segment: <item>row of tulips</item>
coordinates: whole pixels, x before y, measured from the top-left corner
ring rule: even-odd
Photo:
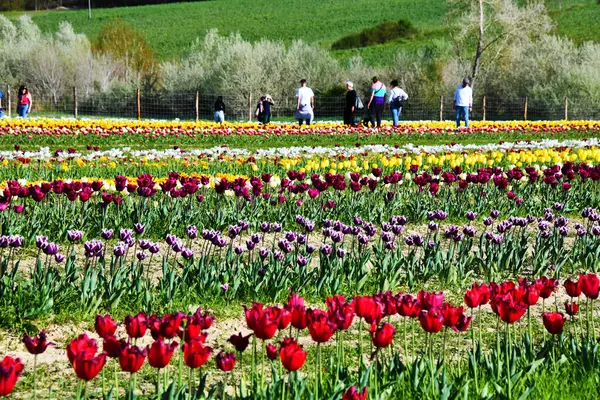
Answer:
[[[206,176],[186,176],[173,172],[164,180],[144,173],[135,179],[117,175],[113,181],[97,180],[75,181],[57,180],[35,184],[23,184],[18,181],[8,181],[0,199],[2,226],[3,234],[20,234],[29,238],[52,231],[64,238],[68,229],[79,229],[99,235],[103,228],[114,229],[137,220],[155,228],[154,236],[162,237],[174,230],[180,232],[189,224],[222,230],[239,219],[252,217],[254,225],[260,220],[280,220],[283,224],[293,222],[294,215],[301,212],[312,219],[333,218],[349,221],[353,215],[360,214],[368,220],[380,223],[394,215],[405,214],[411,222],[425,221],[429,209],[442,208],[453,218],[461,218],[468,210],[483,214],[495,209],[513,215],[541,214],[545,204],[562,203],[567,213],[588,207],[600,207],[597,183],[600,179],[600,167],[590,167],[585,164],[566,163],[540,170],[533,168],[503,170],[499,168],[480,169],[475,173],[464,173],[460,167],[445,171],[418,172],[404,174],[397,172],[386,173],[375,167],[368,176],[350,172],[347,176],[339,174],[308,175],[298,171],[289,171],[284,180],[267,173],[249,178],[210,178]]]
[[[321,123],[302,128],[294,124],[277,124],[261,126],[256,123],[226,123],[222,125],[208,122],[155,121],[97,120],[54,119],[38,118],[25,120],[5,118],[0,121],[0,135],[71,136],[75,135],[90,136],[119,136],[132,135],[149,138],[158,138],[166,136],[186,136],[207,135],[229,136],[240,135],[267,136],[294,135],[339,135],[352,133],[375,134],[377,130],[364,127],[349,127],[336,123]],[[554,134],[570,131],[597,131],[600,127],[598,121],[511,121],[505,122],[475,121],[466,132],[482,132],[496,135],[503,132],[524,131],[535,133]],[[424,122],[406,122],[397,127],[384,126],[381,134],[400,133],[406,134],[413,133],[419,134],[424,133],[438,134],[458,131],[454,123],[447,121],[440,122],[426,121]]]
[[[221,350],[215,358],[216,367],[224,373],[219,390],[223,398],[228,396],[226,387],[238,362],[242,378],[239,384],[233,384],[229,394],[242,397],[247,391],[242,358],[252,339],[251,374],[250,391],[265,395],[265,382],[268,378],[264,368],[264,358],[280,362],[280,367],[291,373],[300,370],[308,359],[308,352],[298,343],[304,329],[316,347],[315,369],[309,378],[313,397],[327,396],[321,382],[324,367],[321,358],[321,347],[336,338],[334,357],[339,367],[347,364],[344,341],[357,340],[359,358],[353,374],[360,380],[365,368],[384,368],[378,361],[390,361],[396,352],[407,364],[421,355],[433,360],[433,335],[444,330],[440,362],[449,364],[460,362],[461,355],[447,360],[446,348],[448,331],[460,333],[471,329],[471,348],[478,346],[480,352],[485,345],[481,337],[483,320],[482,307],[489,303],[499,322],[506,325],[505,345],[509,346],[510,327],[528,313],[527,331],[524,338],[534,355],[534,339],[532,335],[531,309],[540,299],[547,300],[560,288],[557,279],[543,277],[534,281],[523,279],[486,284],[473,283],[464,295],[464,303],[471,311],[468,317],[463,306],[455,306],[445,301],[444,293],[420,291],[416,296],[405,293],[394,294],[387,292],[369,296],[357,296],[348,302],[341,294],[326,298],[326,310],[307,307],[302,297],[292,294],[284,306],[265,306],[257,302],[245,310],[245,321],[250,334],[232,334],[228,340],[236,351]],[[87,398],[89,382],[103,371],[109,359],[115,359],[111,393],[119,397],[119,369],[130,375],[126,391],[129,399],[136,390],[136,375],[145,363],[157,370],[156,389],[158,396],[169,387],[169,364],[175,364],[172,384],[184,389],[180,398],[204,398],[204,387],[197,384],[196,373],[213,356],[213,348],[208,345],[208,332],[216,318],[199,308],[190,316],[180,312],[159,316],[140,313],[125,318],[123,322],[126,338],[119,338],[118,325],[110,315],[97,315],[94,326],[97,334],[102,340],[102,353],[97,341],[83,333],[66,345],[67,358],[81,382],[78,388],[78,398]],[[587,303],[584,321],[588,329],[580,335],[595,341],[593,301],[599,297],[600,280],[596,274],[584,274],[575,281],[570,278],[562,283],[569,298],[564,307],[572,322],[571,337],[579,336],[575,318],[578,313],[577,299],[583,294]],[[20,360],[7,355],[0,363],[0,397],[11,393],[25,366]],[[28,352],[34,355],[33,370],[33,398],[37,397],[36,372],[37,356],[55,343],[49,342],[44,330],[34,337],[24,335],[23,340]],[[555,295],[554,310],[546,312],[544,304],[541,314],[543,325],[550,335],[562,335],[567,318],[560,312]],[[354,386],[345,389],[342,399],[366,398],[368,389],[360,391]],[[413,320],[417,320],[425,334],[425,346],[416,346]],[[369,327],[367,333],[371,343],[370,358],[363,358],[363,323]],[[393,346],[399,326],[403,329],[404,346]],[[154,342],[144,347],[139,345],[149,331]],[[358,330],[353,337],[347,333],[358,318]],[[187,387],[183,386],[184,364],[189,369]],[[375,385],[368,388],[378,394],[376,376],[367,383]],[[102,372],[102,394],[107,393],[105,376]],[[407,329],[410,325],[412,331],[409,351]],[[479,339],[477,341],[473,324],[478,326]],[[500,330],[497,329],[497,346],[500,347]],[[472,324],[476,308],[478,323]],[[282,395],[284,399],[286,386],[284,381]],[[289,385],[295,382],[290,375]],[[259,352],[262,362],[258,364]]]
[[[85,231],[66,230],[67,244],[63,245],[43,236],[34,237],[37,257],[25,278],[21,278],[27,256],[22,253],[24,238],[18,235],[0,236],[0,296],[16,321],[6,319],[6,324],[46,315],[76,300],[84,312],[89,313],[101,308],[118,308],[120,301],[126,299],[147,311],[170,305],[180,297],[197,293],[196,301],[202,302],[208,299],[226,301],[263,298],[281,299],[290,287],[300,293],[318,297],[340,292],[357,294],[372,290],[383,291],[402,285],[412,288],[433,280],[448,286],[465,286],[473,275],[495,280],[508,274],[540,276],[550,273],[556,278],[581,271],[597,271],[600,248],[600,215],[595,209],[585,208],[576,223],[563,215],[564,204],[557,203],[538,216],[500,218],[501,212],[493,209],[487,217],[471,211],[466,212],[463,226],[447,224],[448,214],[441,210],[427,211],[427,234],[412,232],[405,216],[393,216],[379,226],[355,216],[350,223],[326,219],[318,223],[301,215],[296,215],[294,229],[284,230],[280,223],[261,222],[255,231],[249,222],[240,220],[228,227],[225,232],[188,225],[182,235],[167,234],[164,241],[153,241],[147,234],[149,227],[141,223],[115,231],[104,228],[99,239],[85,240]],[[481,226],[473,222],[479,218],[484,219]]]

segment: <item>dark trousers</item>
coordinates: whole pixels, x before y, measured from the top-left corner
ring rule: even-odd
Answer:
[[[344,124],[347,125],[355,125],[355,114],[352,110],[352,109],[345,108],[344,111]]]
[[[382,116],[385,104],[386,103],[377,104],[372,102],[371,107],[371,123],[375,126],[379,127],[381,126]]]

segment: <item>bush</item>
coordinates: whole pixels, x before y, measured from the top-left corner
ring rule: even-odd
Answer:
[[[383,22],[372,28],[366,29],[360,32],[343,37],[332,44],[332,50],[338,50],[365,47],[384,43],[398,39],[411,39],[417,34],[417,30],[411,21],[403,19],[397,22]]]

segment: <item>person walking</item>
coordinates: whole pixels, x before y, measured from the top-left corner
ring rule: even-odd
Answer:
[[[296,118],[298,121],[299,125],[302,125],[305,120],[307,125],[310,125],[314,117],[314,93],[311,88],[307,87],[307,82],[305,78],[300,81],[300,88],[296,90],[297,103]]]
[[[382,116],[385,104],[386,87],[376,76],[372,78],[371,95],[368,105],[371,115],[371,121],[374,125],[376,121],[377,128],[381,127]]]
[[[354,89],[353,83],[347,80],[346,85],[347,92],[346,92],[344,112],[344,125],[353,126],[355,125],[355,112],[357,111],[359,99],[357,93]]]
[[[4,108],[2,106],[3,93],[0,89],[0,118],[4,117]]]
[[[469,78],[464,78],[462,84],[458,86],[454,94],[454,104],[456,112],[456,120],[457,128],[460,128],[461,119],[464,119],[466,128],[470,127],[469,126],[469,115],[472,110],[473,96]]]
[[[19,89],[17,99],[17,114],[22,118],[26,118],[31,111],[32,103],[32,99],[31,94],[26,86],[21,86]]]
[[[214,105],[214,119],[216,123],[220,123],[221,125],[224,121],[225,111],[225,103],[223,102],[223,98],[222,96],[218,96],[216,101]]]
[[[393,127],[398,126],[399,120],[403,106],[404,102],[408,99],[408,95],[405,91],[398,87],[399,84],[397,80],[391,80],[391,88],[388,99],[388,103],[389,103],[393,121]]]
[[[256,113],[259,123],[266,124],[270,123],[271,117],[271,108],[274,104],[272,98],[269,94],[265,94],[267,95],[262,96],[257,106]]]

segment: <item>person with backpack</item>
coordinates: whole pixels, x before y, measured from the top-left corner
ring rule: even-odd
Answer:
[[[371,95],[368,105],[371,115],[371,123],[376,124],[377,128],[381,127],[382,116],[385,105],[385,96],[387,92],[385,84],[382,83],[376,76],[372,78]]]
[[[407,93],[397,86],[399,85],[398,80],[391,80],[391,89],[389,94],[388,101],[393,121],[393,127],[398,126],[399,120],[404,103],[408,98]]]
[[[266,95],[262,96],[258,104],[257,103],[256,115],[260,123],[265,124],[270,123],[271,117],[271,106],[274,105],[273,101],[270,95],[266,94]]]
[[[361,108],[362,108],[362,103],[357,93],[354,89],[352,81],[347,81],[346,84],[347,92],[346,92],[344,112],[344,125],[353,126],[355,125],[355,112]]]
[[[4,92],[0,91],[0,118],[4,117],[4,108],[2,106],[3,93]]]

